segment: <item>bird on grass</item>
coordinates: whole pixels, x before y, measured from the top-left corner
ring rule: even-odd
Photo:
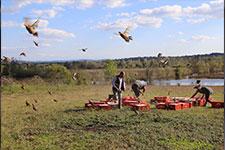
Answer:
[[[33,103],[32,105],[32,109],[35,111],[37,111],[37,109]]]
[[[81,48],[83,49],[78,49],[84,52],[86,52],[88,48]]]
[[[54,102],[58,102],[58,100],[54,99],[53,100]]]
[[[26,102],[26,106],[30,106],[30,104],[27,100]]]
[[[35,98],[34,101],[36,104],[38,102]]]
[[[26,55],[23,51],[22,53],[21,51],[20,56],[25,56],[26,58]]]
[[[34,36],[38,37],[38,32],[36,30],[37,26],[38,28],[39,18],[33,23],[31,23],[30,18],[26,17],[24,19],[24,25],[27,31]]]
[[[132,36],[129,35],[129,27],[127,27],[124,32],[118,32],[121,37],[127,42],[130,42],[128,41],[133,40]]]
[[[191,67],[191,64],[189,63],[185,66],[187,67]]]
[[[52,92],[48,90],[49,95],[52,95]]]
[[[22,83],[21,85],[21,89],[24,90],[25,90],[25,87]]]
[[[38,46],[38,43],[35,41],[32,42],[36,45],[35,46],[39,47]]]

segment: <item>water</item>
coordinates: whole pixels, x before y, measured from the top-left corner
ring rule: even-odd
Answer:
[[[154,80],[152,83],[155,85],[179,85],[177,84],[184,85],[194,85],[196,83],[196,79],[182,79],[178,80]],[[224,79],[199,79],[201,80],[201,84],[207,86],[224,86]]]

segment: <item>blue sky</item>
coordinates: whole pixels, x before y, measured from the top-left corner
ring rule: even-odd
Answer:
[[[39,61],[64,60],[120,58],[142,56],[155,56],[160,52],[165,56],[177,56],[209,53],[216,52],[224,52],[224,9],[224,0],[172,0],[168,1],[162,0],[2,0],[2,18],[1,22],[2,36],[2,55],[14,58],[20,60]],[[40,21],[38,29],[39,37],[35,38],[26,31],[23,25],[23,21],[24,17],[29,17],[34,20],[40,16]],[[126,27],[129,27],[129,32],[133,37],[133,41],[127,43],[118,36],[114,34],[120,31],[124,31]],[[78,49],[87,47],[88,49],[86,54]],[[33,40],[39,42],[39,47],[34,47]],[[22,51],[26,53],[27,57],[19,56]]]

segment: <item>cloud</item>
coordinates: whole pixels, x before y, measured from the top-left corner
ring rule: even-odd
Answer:
[[[187,44],[188,42],[189,41],[185,39],[181,39],[177,41],[182,44]]]
[[[141,2],[155,2],[159,0],[157,0],[138,0]]]
[[[9,20],[8,21],[2,20],[1,25],[1,27],[8,28],[15,27],[19,27],[19,23]]]
[[[157,8],[149,9],[144,9],[140,10],[140,13],[145,15],[156,16],[169,16],[173,18],[177,18],[181,16],[182,14],[182,7],[178,5],[174,5],[170,6],[171,5],[165,5],[167,6],[162,6]]]
[[[139,26],[146,26],[158,28],[160,27],[162,23],[162,19],[161,18],[151,17],[140,15],[134,17],[135,23]]]
[[[75,37],[75,35],[73,33],[67,32],[63,30],[50,28],[44,28],[39,30],[41,34],[42,34],[47,37],[58,38],[64,38]]]
[[[92,7],[95,3],[95,1],[93,0],[78,0],[78,2],[77,0],[75,4],[77,8],[84,9]]]
[[[96,5],[103,6],[105,6],[109,8],[116,8],[120,7],[127,6],[126,0],[12,0],[12,4],[11,5],[6,7],[6,6],[3,5],[2,8],[2,12],[7,13],[13,13],[17,12],[22,8],[27,6],[31,4],[50,4],[53,6],[63,6],[61,7],[68,6],[73,6],[76,8],[81,9],[85,9],[90,8]],[[34,10],[34,13],[39,14],[47,13],[50,16],[54,17],[56,12],[53,10],[45,10],[47,11],[41,10],[43,11],[38,10]]]
[[[178,33],[179,35],[183,35],[184,33],[180,31]]]
[[[201,41],[202,42],[208,40],[215,40],[216,38],[215,37],[211,37],[206,35],[195,35],[191,37],[192,40],[197,41]]]
[[[130,28],[134,29],[138,27],[145,27],[143,26],[158,28],[160,27],[162,23],[162,19],[154,17],[145,16],[141,15],[137,15],[135,16],[130,18],[126,18],[118,19],[112,23],[101,22],[97,24],[96,28],[99,29],[105,30],[118,29],[129,27],[132,27]]]
[[[191,6],[185,7],[184,7],[177,5],[168,5],[159,7],[142,9],[138,12],[141,14],[149,16],[164,17],[169,17],[173,19],[178,20],[184,19],[189,23],[193,24],[205,22],[211,19],[223,19],[224,15],[224,7],[223,9],[224,0],[213,0],[215,1],[211,1],[208,3],[203,3],[199,6],[195,7],[189,7]]]
[[[187,19],[187,22],[193,24],[198,24],[204,22],[208,21],[207,20],[206,18],[200,18],[196,19],[190,18],[192,19]]]
[[[103,0],[101,3],[109,8],[113,8],[122,7],[127,5],[129,5],[125,3],[125,0]]]
[[[60,11],[65,10],[63,8],[59,7],[54,7],[51,9],[39,10],[35,10],[37,9],[32,10],[32,13],[37,16],[41,16],[41,18],[54,18],[58,13]]]
[[[115,29],[119,29],[123,28],[124,29],[129,26],[129,27],[133,28],[133,29],[137,27],[137,24],[131,20],[129,19],[119,19],[114,22],[112,23],[104,23],[106,22],[102,23],[98,23],[96,27],[97,29],[108,30]]]

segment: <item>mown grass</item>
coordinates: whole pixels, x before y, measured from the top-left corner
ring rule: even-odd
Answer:
[[[100,110],[83,110],[84,102],[90,99],[103,100],[111,93],[111,87],[107,85],[78,86],[70,85],[38,83],[34,84],[25,84],[25,90],[20,89],[20,84],[15,83],[2,87],[1,116],[2,114],[2,130],[1,143],[2,149],[10,149],[15,150],[19,149],[28,150],[32,149],[37,150],[42,150],[47,149],[51,150],[72,149],[157,149],[223,149],[224,133],[223,125],[224,121],[224,109],[217,109],[197,107],[190,109],[176,111],[156,110],[153,105],[151,111],[141,113],[138,115],[125,106],[121,111],[117,109],[108,111]],[[160,95],[167,95],[169,90],[171,96],[191,96],[194,91],[191,86],[150,86],[142,98],[148,101],[155,96]],[[214,90],[213,98],[219,100],[223,101],[223,87],[212,87]],[[37,112],[33,111],[31,107],[25,107],[25,100],[35,104],[38,110]],[[133,95],[129,88],[123,95]],[[53,95],[48,95],[48,90],[52,91]],[[52,100],[57,98],[58,102]],[[38,102],[34,102],[35,98]]]

